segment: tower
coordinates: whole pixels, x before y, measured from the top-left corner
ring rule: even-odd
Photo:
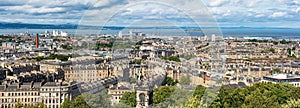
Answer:
[[[216,35],[214,34],[212,34],[211,39],[212,42],[215,42],[216,38]]]
[[[39,48],[39,37],[37,33],[36,38],[36,48]]]
[[[118,37],[119,35],[120,39],[123,35],[122,36],[122,31],[119,31]]]

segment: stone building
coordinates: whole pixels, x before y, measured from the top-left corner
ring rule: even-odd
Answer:
[[[22,104],[23,105],[33,105],[44,102],[47,108],[60,108],[60,105],[66,100],[64,99],[68,99],[72,100],[73,99],[80,94],[79,89],[78,90],[79,83],[51,82],[36,82],[24,83],[20,83],[13,81],[4,81],[0,87],[0,107],[3,108],[14,108],[15,106],[18,102]]]

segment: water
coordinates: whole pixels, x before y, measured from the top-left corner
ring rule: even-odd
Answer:
[[[284,28],[286,29],[280,28],[224,28],[220,30],[223,32],[223,36],[228,37],[228,36],[235,37],[271,37],[277,39],[300,39],[300,28]],[[179,29],[139,29],[135,31],[140,31],[150,36],[152,35],[169,36],[184,36],[188,34],[183,30]],[[27,32],[31,34],[41,33],[45,33],[46,30],[52,33],[53,29],[0,29],[0,34],[18,34]],[[101,34],[109,34],[118,35],[118,34],[120,30],[103,30],[90,29],[86,30],[80,30],[77,34],[81,35],[90,34],[99,34],[101,30]],[[58,29],[61,31],[67,32],[70,34],[76,34],[76,30],[77,29]],[[199,36],[203,35],[201,32],[197,31],[193,31],[189,33],[193,36]],[[129,34],[128,31],[130,30],[123,30],[122,34]]]
[[[223,34],[224,36],[243,37],[271,37],[277,39],[300,39],[300,28],[287,28],[283,29],[277,28],[244,28],[240,28],[238,29],[222,29]]]

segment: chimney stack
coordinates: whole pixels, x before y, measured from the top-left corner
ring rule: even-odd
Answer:
[[[39,48],[39,37],[37,33],[36,38],[36,48]]]

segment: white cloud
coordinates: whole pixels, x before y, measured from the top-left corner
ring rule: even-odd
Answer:
[[[4,7],[5,10],[10,11],[26,12],[27,13],[48,13],[61,12],[65,11],[65,8],[57,7],[52,8],[44,7],[35,7],[27,5],[22,5],[24,6],[18,6]]]
[[[265,15],[263,14],[258,14],[253,17],[258,18],[265,17]]]
[[[285,17],[289,16],[288,15],[288,13],[286,12],[275,12],[271,15],[269,16],[272,18]]]
[[[226,12],[222,15],[223,17],[228,16],[232,15],[231,14],[231,10],[227,10],[227,12]]]
[[[100,0],[94,4],[93,7],[101,7],[111,4],[112,2],[116,2],[118,0]]]
[[[300,0],[293,0],[293,3],[297,5],[299,5],[300,4]]]
[[[229,2],[228,0],[214,0],[210,2],[209,5],[209,6],[214,7],[218,7],[223,5]]]
[[[121,17],[114,23],[124,23],[123,21],[130,18],[134,19],[143,18],[138,16],[144,16],[144,18],[153,19],[157,16],[164,16],[167,18],[172,18],[181,20],[182,15],[171,14],[174,13],[180,13],[180,11],[171,11],[167,8],[155,7],[144,8],[142,5],[135,7],[136,3],[144,2],[144,0],[50,0],[46,1],[38,0],[0,0],[0,21],[17,22],[50,23],[67,23],[78,22],[83,14],[86,20],[90,24],[101,24],[101,21],[106,21],[112,15],[120,10],[125,10],[120,15]],[[175,0],[170,1],[164,0],[151,0],[151,2],[159,3],[163,3],[182,10],[187,13],[190,14],[191,18],[204,21],[208,21],[205,17],[210,15],[209,12],[222,23],[233,24],[233,23],[240,24],[250,21],[262,23],[261,22],[267,23],[268,21],[273,22],[287,21],[291,20],[300,22],[299,16],[300,10],[299,3],[300,5],[300,0]],[[134,5],[130,8],[126,9],[126,5]],[[208,7],[200,3],[198,3],[203,1]],[[94,6],[88,10],[89,6]],[[48,20],[41,20],[46,18]]]
[[[299,13],[300,11],[300,7],[297,8],[292,10],[296,13]]]
[[[253,7],[257,5],[259,3],[263,1],[261,0],[249,0],[248,5],[247,3],[247,7]]]

